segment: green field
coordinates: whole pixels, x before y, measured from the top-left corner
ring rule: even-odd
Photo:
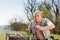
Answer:
[[[2,30],[4,31],[0,31],[0,40],[6,40],[6,33],[11,34],[17,33],[18,34],[22,34],[28,36],[26,32],[20,31],[14,31]],[[49,35],[52,36],[56,39],[59,39],[60,37],[60,35],[54,34]]]

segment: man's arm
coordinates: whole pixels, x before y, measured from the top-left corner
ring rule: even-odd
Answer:
[[[40,27],[40,30],[51,30],[55,28],[55,25],[53,24],[49,25],[48,25],[44,27]]]
[[[40,27],[41,26],[36,26],[36,29],[43,30],[51,30],[55,28],[55,25],[48,19],[46,19],[47,25],[48,26]]]

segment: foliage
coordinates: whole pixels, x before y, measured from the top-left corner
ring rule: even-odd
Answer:
[[[14,22],[10,24],[11,28],[16,31],[22,31],[20,30],[24,31],[25,31],[25,30],[28,26],[28,24],[26,23],[16,22]]]
[[[15,19],[11,19],[10,23],[9,21],[11,29],[15,31],[26,31],[24,30],[28,27],[28,23],[24,23],[22,19],[21,18],[17,20],[17,18],[13,18]]]
[[[54,23],[56,27],[53,31],[53,33],[57,33],[60,34],[60,28],[59,30],[60,26],[60,20],[59,16],[60,18],[59,11],[60,7],[59,4],[60,6],[60,1],[59,0],[55,1],[57,0],[47,0],[49,1],[45,0],[40,4],[40,7],[39,5],[38,9],[43,11],[43,17],[47,17],[48,18]],[[56,3],[57,3],[57,4],[56,5]]]

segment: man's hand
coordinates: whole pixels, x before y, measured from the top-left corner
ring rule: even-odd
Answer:
[[[30,32],[29,28],[26,28],[27,35],[28,34],[30,34]]]

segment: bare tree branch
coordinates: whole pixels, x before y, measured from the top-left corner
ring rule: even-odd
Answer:
[[[24,2],[25,8],[25,13],[27,17],[28,20],[31,21],[31,18],[29,17],[33,16],[33,12],[35,11],[37,6],[35,5],[37,4],[36,0],[27,0],[27,4],[25,3]]]

